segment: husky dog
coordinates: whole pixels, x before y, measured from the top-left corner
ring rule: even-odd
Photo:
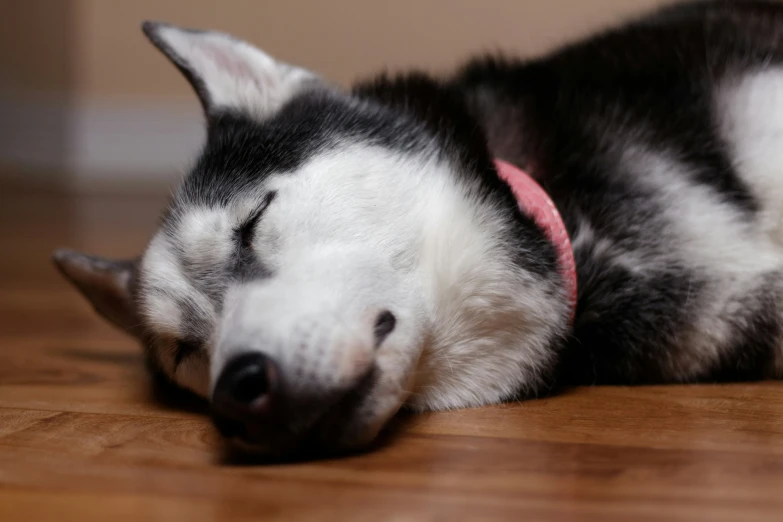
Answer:
[[[783,5],[760,1],[715,1],[672,6],[529,62],[490,57],[472,61],[452,77],[438,80],[422,73],[378,77],[345,90],[302,68],[282,63],[247,43],[221,33],[186,30],[161,23],[144,23],[144,33],[189,79],[203,104],[209,134],[200,156],[174,195],[147,250],[136,260],[112,261],[67,251],[55,253],[56,265],[106,319],[142,341],[152,369],[172,382],[210,400],[217,428],[238,445],[275,455],[314,447],[338,451],[367,445],[402,406],[414,411],[475,407],[541,394],[557,384],[640,384],[781,378],[783,367]],[[559,212],[556,224],[571,242],[565,252],[502,176],[497,159],[533,177]],[[561,264],[563,255],[575,262],[575,270]]]

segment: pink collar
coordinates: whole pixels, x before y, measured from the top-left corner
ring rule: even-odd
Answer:
[[[572,323],[575,315],[577,297],[577,276],[574,256],[569,236],[561,216],[554,203],[546,192],[530,175],[516,167],[504,161],[496,159],[495,164],[499,175],[510,187],[518,202],[520,209],[534,220],[554,246],[557,254],[559,270],[565,283],[569,303]]]

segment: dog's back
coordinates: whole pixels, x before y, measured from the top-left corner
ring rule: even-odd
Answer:
[[[494,154],[528,168],[546,188],[562,212],[573,241],[580,286],[576,325],[563,364],[569,377],[580,382],[640,383],[764,377],[783,373],[780,222],[783,191],[783,5],[767,2],[723,2],[680,5],[530,63],[481,60],[467,67],[454,83],[466,93],[474,113],[483,123]]]

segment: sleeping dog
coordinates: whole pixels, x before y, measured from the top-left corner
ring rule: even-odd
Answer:
[[[117,262],[65,250],[55,254],[55,264],[105,318],[139,340],[155,373],[209,400],[217,429],[242,448],[278,456],[311,447],[337,451],[367,446],[401,408],[418,411],[475,407],[542,394],[557,385],[674,383],[781,378],[783,367],[783,5],[761,1],[712,1],[668,7],[532,61],[493,57],[473,60],[447,79],[418,72],[379,76],[347,90],[223,33],[187,30],[161,23],[144,23],[144,33],[190,81],[203,105],[208,133],[202,152],[170,200],[159,229],[140,258]]]

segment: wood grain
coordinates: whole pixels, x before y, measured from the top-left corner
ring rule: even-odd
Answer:
[[[226,460],[216,433],[198,407],[184,410],[154,399],[136,345],[100,322],[51,269],[48,256],[55,247],[70,246],[117,257],[137,253],[153,229],[162,198],[71,197],[0,190],[0,486],[0,521],[110,521],[323,520],[327,521],[542,520],[652,521],[657,520],[783,520],[783,383],[764,383],[712,386],[576,389],[548,399],[475,410],[401,418],[398,429],[376,452],[339,459],[281,465],[239,465]]]

